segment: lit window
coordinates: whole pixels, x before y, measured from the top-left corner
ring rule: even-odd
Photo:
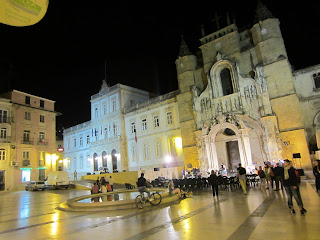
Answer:
[[[31,171],[29,170],[22,170],[22,182],[29,182],[30,181]]]
[[[167,112],[166,116],[167,114],[167,124],[169,125],[173,123],[173,121],[172,112]]]
[[[146,119],[143,119],[142,122],[142,130],[147,130],[147,123]]]
[[[157,127],[159,127],[159,117],[158,116],[154,116],[154,125],[155,129]]]
[[[0,149],[0,160],[6,160],[6,150],[4,149]]]

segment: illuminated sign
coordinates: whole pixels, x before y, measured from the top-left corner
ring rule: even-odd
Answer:
[[[34,168],[20,168],[20,170],[32,170]]]
[[[47,167],[37,167],[39,168],[35,168],[38,169],[47,169]]]
[[[63,152],[64,150],[64,148],[60,147],[56,150],[59,152]]]

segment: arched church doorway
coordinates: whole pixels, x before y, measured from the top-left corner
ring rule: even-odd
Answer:
[[[115,149],[113,149],[111,153],[112,162],[113,172],[117,172],[117,158],[116,153],[117,153]]]
[[[102,153],[102,166],[105,168],[107,168],[107,154],[104,150]]]
[[[98,155],[99,154],[95,153],[93,155],[93,167],[94,169],[92,170],[97,171],[98,171]]]
[[[215,142],[217,151],[217,155],[219,164],[219,166],[224,165],[225,165],[229,173],[230,172],[236,172],[236,170],[238,166],[241,161],[239,149],[239,144],[238,142],[240,138],[240,136],[236,134],[236,132],[230,128],[225,128],[220,130],[217,134],[215,138]]]

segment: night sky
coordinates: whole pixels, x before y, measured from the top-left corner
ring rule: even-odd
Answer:
[[[200,26],[204,23],[206,35],[216,31],[215,24],[211,21],[216,10],[219,15],[223,15],[228,11],[235,15],[238,29],[248,25],[252,25],[256,7],[257,1],[210,1],[210,3],[195,1],[188,5],[186,0],[170,4],[159,1],[151,1],[144,3],[137,1],[98,1],[50,0],[48,10],[44,18],[34,26],[20,28],[0,24],[1,43],[0,66],[1,92],[6,91],[8,87],[56,101],[56,111],[63,113],[57,119],[57,130],[90,120],[90,96],[98,92],[105,75],[105,60],[106,58],[107,81],[110,86],[120,83],[159,94],[163,94],[177,89],[175,62],[179,52],[179,48],[182,34],[193,54],[199,51],[201,33]],[[279,18],[290,62],[296,70],[320,63],[319,31],[320,21],[318,15],[320,5],[311,1],[304,1],[297,4],[292,2],[289,6],[280,5],[279,1],[263,1],[275,17]],[[225,27],[222,19],[220,26]]]

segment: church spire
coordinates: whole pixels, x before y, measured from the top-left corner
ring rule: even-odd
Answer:
[[[181,41],[180,48],[179,57],[187,56],[192,55],[192,54],[189,49],[183,37],[183,35],[181,35]]]
[[[259,0],[257,6],[256,10],[255,21],[258,22],[263,21],[269,18],[273,18],[273,16],[271,12],[266,6],[266,5],[261,2],[261,0]]]

